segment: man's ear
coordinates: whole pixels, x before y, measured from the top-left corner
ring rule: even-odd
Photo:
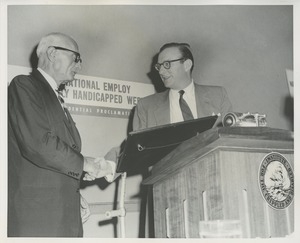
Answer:
[[[190,71],[192,67],[193,63],[192,64],[192,60],[188,59],[184,61],[184,66],[186,71]]]
[[[56,49],[53,47],[49,47],[46,52],[47,54],[47,56],[50,61],[50,62],[54,62],[56,53]]]

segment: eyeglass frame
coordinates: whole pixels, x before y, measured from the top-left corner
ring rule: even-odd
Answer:
[[[178,59],[172,60],[168,60],[161,63],[156,63],[154,66],[154,68],[158,71],[160,71],[162,65],[165,69],[170,69],[171,67],[171,63],[174,62],[184,60],[185,60],[187,59],[183,57]],[[166,64],[168,63],[168,64],[166,67],[165,64]]]
[[[82,60],[80,56],[80,53],[77,52],[69,49],[57,46],[50,46],[47,48],[53,47],[54,49],[68,51],[73,52],[75,54],[75,58],[74,62],[76,63],[80,63],[78,62],[82,63]]]

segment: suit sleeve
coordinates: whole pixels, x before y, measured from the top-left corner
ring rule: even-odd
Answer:
[[[77,151],[72,148],[56,134],[53,128],[55,124],[51,124],[49,120],[45,105],[43,103],[43,98],[31,79],[26,76],[19,76],[12,81],[8,89],[8,116],[19,148],[23,156],[32,163],[42,168],[54,171],[58,173],[62,173],[80,180],[83,169],[83,157],[80,152]]]

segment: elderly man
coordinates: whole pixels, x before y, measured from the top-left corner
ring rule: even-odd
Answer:
[[[42,38],[37,48],[38,66],[29,76],[21,75],[14,78],[10,84],[8,90],[8,185],[8,236],[51,237],[81,237],[83,234],[80,210],[80,179],[84,172],[88,173],[85,179],[90,180],[113,174],[113,166],[103,158],[97,159],[85,157],[81,154],[81,139],[74,122],[67,109],[65,109],[60,90],[61,86],[73,80],[75,75],[81,68],[81,59],[77,43],[69,36],[59,33],[52,33]]]

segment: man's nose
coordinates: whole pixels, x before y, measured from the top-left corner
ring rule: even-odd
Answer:
[[[81,70],[82,66],[81,62],[77,62],[75,66],[78,70]]]

